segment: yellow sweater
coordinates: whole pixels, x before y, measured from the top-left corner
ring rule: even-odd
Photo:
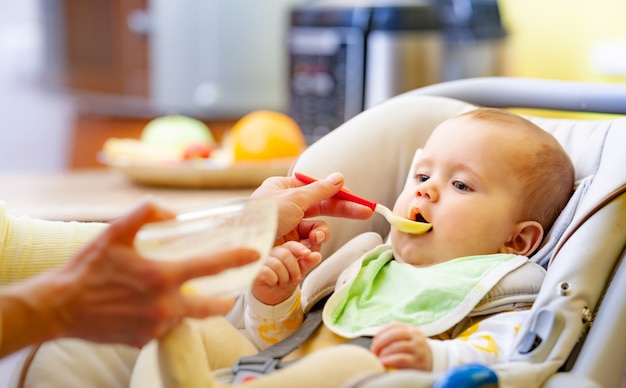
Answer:
[[[84,245],[107,227],[106,223],[89,223],[50,221],[39,220],[24,216],[16,217],[6,214],[6,208],[4,203],[0,202],[0,287],[9,283],[20,281],[41,272],[60,265],[69,259]],[[2,311],[0,311],[0,347],[2,343]]]
[[[106,228],[107,224],[103,223],[92,223],[49,221],[40,220],[24,216],[16,217],[6,214],[6,208],[4,203],[0,202],[0,286],[9,283],[19,281],[48,269],[58,266],[68,260],[81,247]]]

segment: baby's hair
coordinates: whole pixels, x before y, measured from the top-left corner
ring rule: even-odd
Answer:
[[[525,129],[533,142],[525,145],[535,144],[535,147],[529,147],[529,155],[523,169],[517,171],[520,177],[520,192],[523,199],[521,206],[521,216],[526,220],[533,220],[538,222],[543,226],[545,235],[567,203],[572,193],[574,185],[574,167],[569,157],[558,141],[552,135],[522,116],[502,109],[488,108],[479,108],[462,115],[471,118],[492,121],[499,121],[506,125],[507,130],[516,129]]]

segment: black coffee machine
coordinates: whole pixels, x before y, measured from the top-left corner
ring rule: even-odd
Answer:
[[[289,113],[298,122],[310,144],[358,113],[390,97],[418,87],[461,78],[500,75],[500,48],[505,33],[501,23],[497,0],[431,0],[398,5],[362,6],[346,6],[312,3],[291,9],[289,32]]]

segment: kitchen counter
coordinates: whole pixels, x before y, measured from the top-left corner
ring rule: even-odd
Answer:
[[[224,199],[248,196],[255,188],[237,189],[183,189],[151,187],[138,185],[132,182],[119,172],[105,168],[82,169],[59,173],[34,174],[30,173],[0,173],[0,200],[6,204],[8,213],[15,215],[26,215],[42,219],[70,221],[108,221],[130,211],[143,197],[150,196],[175,210]]]

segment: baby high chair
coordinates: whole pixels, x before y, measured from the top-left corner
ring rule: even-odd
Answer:
[[[478,377],[502,387],[569,386],[618,386],[623,377],[626,359],[622,320],[626,318],[625,294],[626,268],[621,266],[626,240],[626,154],[623,150],[626,140],[626,117],[593,121],[527,116],[534,122],[554,135],[562,144],[574,162],[579,186],[532,260],[549,269],[528,317],[520,328],[514,353],[503,356],[504,362],[489,367],[455,368],[444,374],[404,371],[370,374],[351,381],[348,386],[362,388],[381,387],[480,386],[474,379]],[[481,105],[500,107],[529,107],[626,113],[626,87],[553,81],[490,78],[458,81],[423,88],[395,97],[356,116],[314,144],[298,160],[291,170],[320,177],[339,170],[345,175],[347,188],[376,202],[391,206],[404,186],[417,149],[423,145],[433,129],[444,120]],[[352,261],[387,237],[390,225],[380,217],[374,216],[366,221],[326,218],[334,237],[323,247],[323,256],[328,258],[306,278],[302,285],[303,305],[306,311],[334,287],[334,277]],[[520,287],[513,292],[487,295],[483,300],[496,300],[505,305],[520,297]],[[273,361],[252,359],[250,370],[263,369]],[[236,370],[248,368],[247,364],[238,363]],[[529,282],[524,276],[520,283]],[[232,321],[241,328],[241,322]]]
[[[517,351],[509,356],[508,362],[490,367],[501,386],[587,386],[618,387],[623,378],[626,362],[626,340],[623,334],[626,318],[626,269],[622,262],[625,254],[626,234],[626,117],[588,120],[526,116],[555,136],[569,153],[576,170],[576,179],[583,182],[546,239],[544,246],[533,258],[548,268],[541,290],[532,308],[532,316],[519,330]],[[391,206],[404,185],[415,150],[423,145],[432,130],[442,121],[478,105],[505,108],[533,108],[626,114],[626,87],[622,85],[605,85],[575,82],[502,78],[470,79],[439,84],[402,94],[363,112],[315,143],[299,158],[292,170],[322,177],[335,170],[344,173],[347,188],[374,201]],[[334,237],[322,250],[326,257],[357,235],[371,231],[387,237],[389,226],[381,217],[373,216],[369,221],[358,221],[327,218]],[[397,371],[368,377],[354,385],[361,387],[432,386],[440,376],[414,371]],[[451,382],[457,377],[453,375],[443,377]]]
[[[528,320],[520,327],[516,351],[502,364],[491,366],[489,370],[501,387],[619,386],[626,366],[626,338],[623,333],[626,316],[626,267],[622,262],[625,254],[626,236],[626,118],[610,118],[589,120],[527,116],[534,122],[554,135],[562,144],[573,160],[580,186],[550,232],[543,246],[533,259],[549,268]],[[416,150],[422,146],[433,129],[442,121],[478,106],[536,108],[626,114],[626,86],[593,84],[558,81],[501,78],[483,78],[450,82],[418,89],[390,99],[356,116],[309,147],[291,169],[322,178],[335,170],[344,173],[347,188],[372,200],[391,207],[404,185]],[[324,268],[339,272],[346,257],[353,258],[388,237],[389,225],[382,217],[375,215],[365,221],[325,218],[332,230],[332,240],[323,246]],[[417,387],[444,386],[459,375],[452,369],[450,376],[414,371],[400,371],[369,375],[352,383],[356,387]],[[28,380],[55,386],[55,377],[32,369]],[[107,348],[107,353],[102,353],[102,369],[112,364],[108,358],[120,361],[113,348]],[[54,360],[60,351],[48,346],[49,355],[41,354],[36,357]],[[312,277],[307,277],[303,288],[310,286]],[[302,302],[310,307],[316,297]],[[463,386],[478,386],[465,381]],[[78,362],[82,356],[78,354],[73,358]],[[134,360],[126,360],[131,367]]]

